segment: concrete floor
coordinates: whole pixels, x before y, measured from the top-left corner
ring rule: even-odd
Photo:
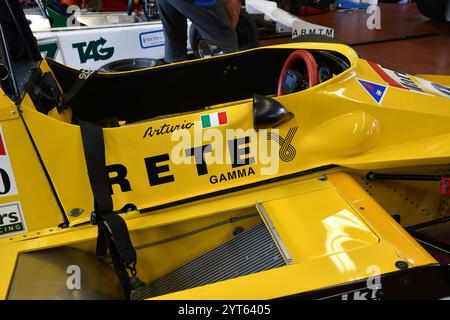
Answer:
[[[380,4],[381,12],[381,30],[369,30],[366,26],[366,21],[369,16],[364,10],[340,12],[331,12],[317,16],[301,17],[305,20],[317,24],[334,28],[336,40],[352,46],[363,58],[379,63],[387,67],[413,74],[421,73],[450,75],[450,22],[442,22],[432,21],[420,14],[414,3],[402,5],[398,4]],[[261,45],[285,43],[290,41],[289,35],[276,38],[262,40]]]

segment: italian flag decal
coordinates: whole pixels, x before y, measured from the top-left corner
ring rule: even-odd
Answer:
[[[213,113],[205,115],[202,115],[201,118],[202,128],[208,128],[215,127],[229,123],[228,122],[227,113],[228,112],[224,111],[223,112]]]

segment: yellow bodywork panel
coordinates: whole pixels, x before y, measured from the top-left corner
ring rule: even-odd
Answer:
[[[421,247],[380,207],[367,195],[351,177],[343,173],[327,174],[331,183],[325,183],[325,189],[278,200],[263,202],[266,209],[282,240],[296,262],[287,266],[184,291],[166,295],[159,298],[168,299],[268,299],[287,296],[366,278],[370,276],[374,266],[382,273],[392,272],[398,270],[395,266],[395,261],[407,261],[411,267],[435,263],[436,261]],[[350,188],[349,192],[344,191],[339,195],[342,187]],[[359,208],[359,215],[354,209]]]
[[[215,106],[211,109],[143,121],[116,128],[103,128],[106,151],[106,163],[113,169],[122,168],[131,189],[124,190],[117,184],[112,185],[114,209],[119,210],[129,204],[135,204],[139,210],[150,210],[161,205],[220,191],[331,164],[362,170],[369,170],[425,164],[430,165],[448,164],[450,147],[448,128],[450,124],[450,100],[430,93],[420,93],[389,87],[381,105],[377,104],[358,82],[359,77],[370,81],[382,81],[366,61],[355,58],[352,52],[341,46],[321,44],[294,44],[299,48],[342,50],[351,63],[350,68],[329,80],[307,90],[274,98],[296,116],[276,128],[280,137],[292,137],[290,142],[297,151],[291,160],[280,158],[279,167],[274,173],[263,174],[268,167],[255,157],[258,149],[257,142],[267,137],[267,132],[261,131],[241,145],[250,148],[249,158],[257,159],[253,164],[236,168],[231,166],[229,142],[233,139],[246,139],[249,135],[246,130],[253,129],[253,106],[251,100]],[[72,226],[88,221],[93,204],[93,200],[86,169],[79,126],[39,113],[26,100],[22,105],[24,118],[66,213],[75,208],[85,210],[80,216],[68,218]],[[190,148],[197,148],[206,143],[214,143],[213,149],[223,152],[218,156],[223,164],[208,165],[207,174],[199,174],[194,158],[183,153]],[[201,116],[207,116],[213,112],[227,112],[228,123],[212,129],[202,129]],[[152,171],[158,171],[159,181],[150,181]],[[231,136],[227,135],[228,129],[242,129]],[[277,147],[276,139],[270,138],[269,146]],[[118,177],[118,173],[112,170],[110,178]],[[173,137],[171,132],[180,133]]]
[[[407,261],[411,267],[436,263],[434,259],[421,247],[346,173],[328,173],[328,180],[316,177],[301,178],[247,191],[243,191],[218,198],[158,211],[153,214],[126,220],[134,244],[138,249],[138,270],[145,280],[153,280],[190,261],[198,255],[229,239],[231,230],[238,225],[248,228],[262,219],[257,216],[245,219],[240,223],[225,225],[217,229],[212,229],[158,245],[159,241],[219,222],[231,217],[256,212],[255,205],[259,201],[263,204],[276,228],[281,239],[294,258],[294,262],[286,266],[163,296],[159,298],[186,299],[261,299],[281,297],[371,277],[371,268],[375,265],[383,273],[396,271],[395,261]],[[5,276],[0,279],[0,295],[6,297],[17,256],[20,252],[69,245],[94,254],[95,226],[79,226],[43,236],[39,238],[0,246],[1,261],[0,270]],[[146,247],[149,243],[154,245]]]
[[[296,196],[262,203],[278,232],[283,235],[283,240],[294,261],[300,263],[304,261],[330,255],[338,254],[373,245],[378,242],[378,238],[362,220],[349,204],[334,189],[329,188]],[[326,205],[322,204],[326,201]]]
[[[379,235],[392,246],[397,254],[405,260],[414,265],[419,264],[425,264],[433,259],[428,252],[418,245],[416,241],[409,235],[405,229],[401,226],[369,195],[364,191],[358,183],[347,174],[341,173],[337,173],[329,176],[331,182],[335,185],[338,190],[349,202],[355,208],[357,208],[365,222]]]
[[[401,213],[408,225],[423,221],[423,216],[408,216],[409,205],[388,195],[388,191],[375,183],[365,191],[358,180],[369,171],[391,170],[395,173],[424,165],[434,169],[447,166],[450,161],[450,102],[434,84],[418,77],[408,76],[413,86],[423,86],[423,91],[392,86],[366,61],[358,58],[353,50],[343,45],[311,43],[300,43],[273,47],[278,50],[306,49],[335,51],[346,57],[350,65],[348,69],[326,81],[306,90],[273,98],[294,116],[269,130],[254,130],[254,101],[247,99],[210,106],[198,106],[198,110],[146,119],[120,126],[103,129],[107,167],[111,183],[114,210],[120,210],[132,204],[138,209],[122,214],[127,224],[133,244],[138,252],[138,271],[143,280],[151,282],[190,262],[232,238],[236,227],[248,229],[264,220],[280,252],[285,250],[292,258],[288,265],[159,297],[177,299],[270,299],[306,292],[371,277],[374,265],[381,274],[397,271],[396,262],[405,261],[410,268],[437,263],[390,215]],[[7,298],[18,255],[26,252],[64,246],[80,249],[94,257],[97,227],[88,224],[94,202],[86,165],[80,127],[72,122],[72,110],[52,110],[48,115],[38,111],[27,93],[14,115],[11,101],[0,91],[1,132],[6,151],[12,170],[17,193],[0,195],[1,206],[19,202],[28,232],[0,238],[0,298]],[[436,187],[418,183],[398,186],[398,191],[412,196],[425,208],[436,211]],[[218,112],[226,113],[227,121],[212,129],[203,126],[202,118]],[[377,101],[361,83],[360,79],[384,86],[386,90],[383,99]],[[205,156],[205,164],[195,162],[193,148],[201,148],[209,142],[214,151]],[[260,141],[267,142],[270,157],[277,163],[266,163],[259,158]],[[232,160],[238,150],[248,162],[237,165]],[[40,67],[43,72],[52,72],[45,60]],[[66,216],[70,227],[57,228]],[[241,220],[232,220],[249,214],[256,214]],[[137,75],[148,70],[130,72]]]
[[[10,114],[9,120],[4,118],[0,125],[0,144],[2,150],[0,156],[1,169],[0,194],[0,243],[6,243],[17,238],[25,239],[36,236],[38,231],[56,227],[64,222],[63,214],[58,206],[57,200],[53,192],[22,120],[18,116],[19,112],[10,99],[0,90],[0,116]],[[15,214],[14,220],[9,214]],[[10,229],[13,224],[15,230]],[[28,233],[23,233],[24,229]]]
[[[407,227],[446,216],[450,207],[448,201],[447,197],[442,197],[440,193],[440,181],[398,181],[394,180],[386,181],[371,181],[364,179],[360,179],[362,185],[370,195],[378,201],[383,207],[387,211],[392,215],[399,216],[402,226]]]

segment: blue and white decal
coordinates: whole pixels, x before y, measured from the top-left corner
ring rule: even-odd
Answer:
[[[165,42],[165,39],[164,34],[162,29],[158,30],[141,33],[139,35],[140,44],[142,49],[145,49],[157,47],[164,46]]]
[[[361,85],[377,103],[377,104],[381,105],[381,103],[387,91],[387,86],[382,85],[372,82],[364,80],[358,79],[357,80]]]

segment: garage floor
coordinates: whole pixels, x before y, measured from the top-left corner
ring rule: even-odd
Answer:
[[[369,16],[364,10],[340,12],[331,12],[317,16],[301,17],[305,20],[317,24],[334,28],[336,40],[350,45],[360,54],[362,58],[378,62],[389,68],[414,74],[426,73],[431,74],[443,74],[450,75],[450,22],[444,22],[432,21],[420,14],[414,3],[410,4],[380,4],[381,12],[381,30],[369,30],[366,26],[366,21]],[[290,41],[290,35],[284,34],[262,40],[260,45],[265,45],[285,43]]]

